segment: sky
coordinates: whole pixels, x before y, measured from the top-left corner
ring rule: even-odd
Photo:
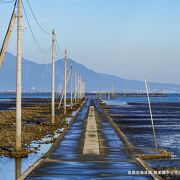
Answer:
[[[82,64],[95,71],[113,75],[128,79],[143,80],[146,75],[150,81],[167,83],[180,84],[180,0],[50,0],[29,0],[33,10],[38,20],[46,31],[51,32],[54,27],[61,54],[58,55],[62,58],[65,47],[67,49],[68,57]],[[51,62],[51,51],[47,54],[41,54],[33,42],[29,27],[23,31],[23,57],[39,63],[47,63]],[[39,43],[44,49],[48,49],[51,45],[51,35],[46,34],[41,31],[31,13],[26,0],[22,0],[24,5],[33,31]],[[14,4],[0,4],[0,47],[8,25],[12,10]],[[16,55],[16,27],[15,25],[8,49],[8,51]],[[23,12],[23,27],[28,26]]]

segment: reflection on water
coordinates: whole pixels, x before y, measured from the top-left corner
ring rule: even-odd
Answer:
[[[24,158],[16,158],[18,159],[5,157],[0,157],[0,180],[15,180],[23,173],[34,163],[40,158],[48,151],[51,146],[54,139],[55,138],[57,138],[64,130],[64,128],[63,128],[56,130],[54,137],[49,137],[48,135],[45,137],[41,139],[41,144],[40,141],[35,141],[29,146],[31,147],[39,147],[39,148],[39,150],[35,153],[29,154],[28,157]],[[47,142],[47,141],[52,143],[49,143],[47,144],[42,142]],[[40,145],[40,148],[39,145],[39,143]]]
[[[51,146],[53,141],[54,141],[54,138],[57,138],[64,130],[64,128],[61,128],[56,131],[54,136],[50,136],[48,135],[41,139],[41,141],[33,141],[30,145],[30,147],[38,147],[39,150],[35,153],[32,153],[27,156],[29,157],[23,158],[18,158],[0,157],[0,180],[15,180],[23,173],[34,163],[40,158],[48,151]],[[67,118],[67,123],[70,123],[71,119],[72,118],[76,115],[77,111],[73,111],[71,115],[71,118]],[[52,142],[50,143],[45,143],[43,142]],[[39,146],[40,144],[40,148]]]
[[[15,170],[16,174],[16,180],[19,176],[20,178],[21,172],[22,159],[20,158],[16,158],[15,160],[15,164],[16,172]]]
[[[18,177],[24,172],[43,155],[46,153],[51,146],[53,141],[54,141],[54,138],[57,138],[64,130],[64,128],[63,128],[56,130],[54,137],[49,137],[48,135],[45,137],[40,140],[42,141],[35,141],[30,144],[30,147],[38,147],[39,150],[35,153],[29,154],[28,157],[24,158],[20,158],[14,159],[16,158],[3,157],[5,156],[0,157],[0,180],[14,180]],[[23,98],[49,98],[51,97],[51,93],[23,93]],[[16,100],[10,98],[16,98],[16,94],[14,93],[0,93],[0,102],[11,102]],[[76,115],[77,111],[73,111],[71,115],[71,117],[74,117]],[[71,118],[68,118],[66,122],[69,123],[70,123]],[[42,142],[47,142],[47,141],[52,143],[49,143],[47,144]],[[39,146],[40,144],[40,148]]]
[[[151,126],[149,123],[150,118],[149,113],[147,109],[147,97],[120,97],[112,100],[106,100],[105,102],[110,105],[118,105],[120,108],[110,108],[109,112],[114,116],[115,113],[114,120],[119,123],[122,129],[126,132],[129,139],[133,143],[137,146],[145,146],[151,147],[152,143],[148,140],[152,137],[152,133],[150,130]],[[164,148],[171,152],[173,155],[171,159],[175,157],[175,158],[179,158],[180,152],[180,140],[179,142],[180,134],[179,135],[180,127],[179,121],[180,113],[180,94],[170,94],[164,97],[150,97],[152,104],[154,121],[155,127],[157,134],[157,138],[158,144],[160,148]],[[124,117],[116,116],[118,114],[124,115]],[[131,103],[131,105],[124,105],[125,103]],[[140,103],[138,102],[142,102],[145,104]]]

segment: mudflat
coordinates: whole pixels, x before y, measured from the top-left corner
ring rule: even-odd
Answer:
[[[63,114],[63,109],[58,109],[58,101],[55,103],[56,107],[55,123],[52,126],[51,119],[51,103],[50,99],[26,98],[27,99],[23,99],[22,106],[22,144],[23,148],[28,148],[32,141],[36,141],[41,140],[41,138],[47,135],[53,137],[54,137],[54,135],[55,131],[59,130],[62,128],[66,128],[68,125]],[[14,151],[15,143],[15,135],[16,125],[15,127],[16,119],[16,106],[15,99],[11,99],[11,100],[7,102],[5,101],[1,102],[0,105],[0,155],[9,155],[9,152]],[[68,106],[67,111],[67,116],[70,116],[73,110],[75,110],[80,106],[78,105],[71,110]],[[56,140],[52,138],[52,141]],[[49,142],[45,142],[43,143],[47,143]]]

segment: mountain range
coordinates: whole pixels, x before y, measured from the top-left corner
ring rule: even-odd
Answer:
[[[98,73],[76,62],[71,59],[68,59],[68,68],[72,62],[73,67],[73,71],[77,70],[82,76],[85,81],[86,85],[86,91],[110,91],[113,89],[117,92],[137,92],[146,90],[145,89],[144,81],[123,79],[123,78],[102,73]],[[39,64],[23,58],[22,61],[22,83],[23,91],[38,91],[47,92],[51,90],[51,63],[47,64]],[[16,57],[10,53],[6,53],[6,55],[2,65],[0,68],[0,91],[15,90],[16,86]],[[62,88],[63,84],[64,67],[64,63],[63,59],[55,61],[55,87],[56,91]],[[164,91],[168,92],[171,91],[175,92],[180,91],[180,85],[170,84],[159,83],[149,82],[148,84],[150,91]]]

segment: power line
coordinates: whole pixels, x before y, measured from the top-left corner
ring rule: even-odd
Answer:
[[[60,58],[60,54],[57,52],[59,52],[56,42],[55,45],[55,51],[57,59],[58,60],[62,59]],[[63,55],[62,53],[61,55]]]
[[[56,43],[55,44],[60,55],[61,54],[63,57],[63,54],[60,49],[60,47],[56,38],[55,36],[55,41]]]
[[[57,48],[56,44],[55,47],[55,52],[57,60],[60,59],[58,55]]]
[[[27,3],[33,16],[39,27],[45,34],[51,35],[52,33],[51,32],[47,32],[42,26],[39,22],[35,15],[35,13],[34,13],[32,8],[29,2],[29,0],[27,0]]]
[[[28,26],[30,30],[33,40],[35,44],[41,53],[45,54],[50,53],[48,52],[52,49],[52,45],[47,49],[42,48],[40,44],[38,42],[33,31],[28,18],[25,8],[23,3],[22,1],[22,5],[25,17],[28,24]]]

